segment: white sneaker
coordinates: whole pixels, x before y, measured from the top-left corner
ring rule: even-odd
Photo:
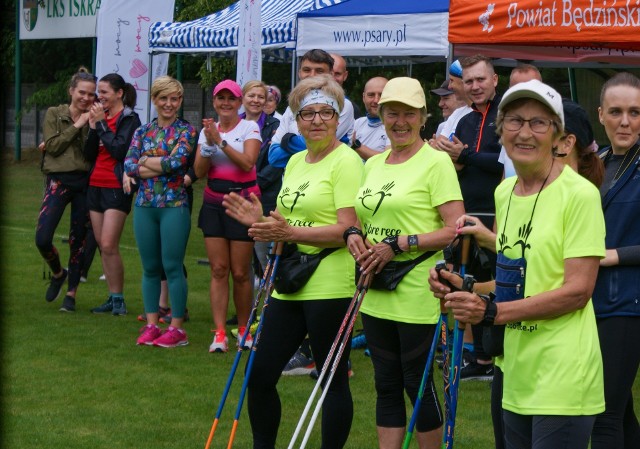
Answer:
[[[104,281],[106,280],[106,278],[105,274],[102,274],[99,278],[99,280]]]
[[[245,350],[249,350],[252,348],[253,344],[253,338],[251,334],[252,333],[248,333],[243,345],[243,349]],[[243,326],[238,329],[237,340],[238,338],[238,340],[236,344],[238,346],[240,345],[240,341],[246,329],[247,328]]]
[[[228,352],[228,339],[224,330],[215,331],[214,339],[209,348],[209,353],[220,352]]]

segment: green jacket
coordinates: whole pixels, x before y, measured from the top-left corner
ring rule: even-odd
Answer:
[[[65,104],[55,107],[50,107],[46,112],[43,131],[45,146],[41,167],[43,173],[47,174],[71,172],[88,172],[91,165],[85,158],[83,154],[83,148],[88,136],[89,128],[88,124],[80,129],[74,128],[70,113],[69,106]]]

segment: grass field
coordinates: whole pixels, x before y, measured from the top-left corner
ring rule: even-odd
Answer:
[[[142,311],[140,284],[141,269],[129,217],[120,246],[126,269],[125,293],[129,314],[125,317],[95,316],[88,309],[103,302],[108,294],[106,284],[98,280],[101,270],[99,258],[94,261],[87,283],[79,286],[76,314],[59,313],[60,299],[53,303],[43,301],[48,280],[43,279],[43,263],[34,243],[34,230],[42,194],[42,180],[35,152],[24,152],[22,163],[12,163],[10,154],[3,154],[1,240],[3,293],[2,326],[2,428],[0,442],[4,448],[17,449],[144,449],[203,448],[234,356],[233,352],[223,355],[208,353],[211,323],[208,295],[209,278],[208,267],[196,263],[205,256],[203,240],[194,220],[201,201],[202,182],[197,184],[194,217],[186,261],[189,277],[189,308],[191,321],[185,324],[191,345],[181,348],[163,349],[135,346],[140,324],[135,316]],[[456,439],[456,449],[492,448],[488,382],[461,383]],[[354,351],[351,358],[355,374],[351,381],[356,414],[347,448],[364,449],[377,447],[374,418],[375,396],[371,363],[362,351]],[[283,406],[283,416],[277,447],[286,447],[314,383],[307,376],[283,378],[279,385]],[[242,377],[239,370],[212,447],[225,447],[236,406]],[[251,447],[250,428],[245,403],[234,447],[243,449]],[[58,229],[55,241],[64,261],[68,256],[68,247],[60,242],[69,224],[66,216]],[[308,447],[319,447],[318,424]],[[636,381],[635,397],[640,397],[640,389]]]

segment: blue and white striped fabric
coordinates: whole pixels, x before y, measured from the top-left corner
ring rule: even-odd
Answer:
[[[228,52],[237,50],[238,43],[239,3],[235,3],[227,8],[205,17],[189,22],[156,22],[151,25],[149,31],[149,50],[154,53],[168,52],[177,53]],[[262,48],[275,50],[285,48],[291,49],[295,47],[296,33],[296,16],[299,12],[315,10],[340,3],[345,0],[262,0]]]

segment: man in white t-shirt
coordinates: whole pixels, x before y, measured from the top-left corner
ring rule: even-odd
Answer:
[[[355,121],[354,130],[351,140],[353,148],[363,160],[366,160],[382,151],[388,146],[389,142],[384,126],[379,116],[379,109],[378,102],[385,86],[388,80],[383,77],[374,77],[367,81],[364,88],[362,97],[366,112],[366,116],[359,118]]]
[[[439,88],[430,90],[431,93],[440,97],[438,104],[442,112],[443,118],[444,120],[438,126],[435,136],[440,135],[447,121],[454,112],[458,109],[466,106],[464,100],[459,99],[449,87],[450,82],[446,79]]]
[[[464,85],[462,81],[462,67],[460,61],[456,59],[449,68],[449,78],[448,89],[452,90],[457,100],[464,105],[454,110],[444,123],[442,128],[430,142],[431,146],[443,150],[439,143],[443,140],[451,140],[455,132],[455,130],[460,119],[472,111],[471,105],[471,101],[464,89]]]
[[[306,149],[306,144],[303,138],[299,133],[295,116],[289,107],[287,107],[280,124],[272,139],[268,157],[269,163],[273,166],[279,168],[285,167],[291,155]],[[300,80],[319,75],[333,75],[333,67],[334,61],[330,54],[321,49],[314,49],[305,53],[301,58],[298,76]],[[345,100],[344,107],[340,113],[337,131],[337,137],[345,143],[349,143],[349,138],[352,133],[354,122],[353,106],[350,101]]]

